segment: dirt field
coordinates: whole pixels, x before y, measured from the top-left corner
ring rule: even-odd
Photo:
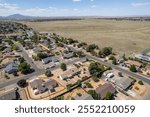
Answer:
[[[69,21],[59,21],[39,22],[22,22],[24,23],[38,31],[43,32],[54,32],[59,34],[65,37],[69,37],[82,41],[84,41],[90,44],[95,43],[99,45],[99,47],[110,46],[114,48],[116,52],[122,55],[124,53],[129,54],[127,55],[132,55],[133,52],[140,52],[150,47],[150,22],[132,21],[121,21],[101,20],[94,20],[87,19],[89,20]]]

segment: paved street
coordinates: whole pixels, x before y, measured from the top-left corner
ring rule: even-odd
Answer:
[[[127,74],[132,77],[143,81],[150,85],[150,79],[144,76],[139,75],[135,73],[129,71],[121,68],[115,65],[102,61],[100,58],[96,57],[86,54],[86,55],[88,59],[93,59],[91,60],[97,61],[107,66],[109,66],[114,69],[121,71],[123,73]],[[78,51],[72,47],[69,48],[73,49],[71,50]],[[64,46],[69,47],[67,45]]]
[[[34,63],[30,57],[28,55],[23,47],[20,43],[15,42],[13,43],[17,44],[22,51],[21,53],[24,58],[28,63],[29,64],[30,64],[32,68],[36,71],[40,70],[39,69]]]
[[[20,77],[14,78],[16,79],[9,80],[3,83],[0,83],[0,88],[13,84],[17,83],[19,80],[24,79],[28,79],[34,76],[36,76],[44,74],[44,73],[47,71],[43,69],[43,70],[38,69],[38,71],[37,69],[34,73]],[[74,63],[79,61],[83,61],[86,60],[86,57],[82,58],[78,58],[72,61],[70,61],[66,62],[66,65],[70,65]],[[56,65],[55,67],[50,69],[52,71],[56,70],[56,69],[60,68],[60,65]]]

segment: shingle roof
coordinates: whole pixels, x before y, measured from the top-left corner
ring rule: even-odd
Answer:
[[[17,98],[17,91],[15,90],[11,90],[9,91],[4,93],[0,95],[0,100],[16,100]]]
[[[125,90],[126,89],[132,84],[133,80],[132,79],[123,77],[124,78],[120,78],[122,79],[116,81],[116,84],[120,87]]]
[[[116,90],[111,84],[107,83],[105,84],[100,86],[96,89],[96,93],[100,95],[101,99],[104,99],[107,93],[109,92],[113,94],[117,91]]]
[[[18,71],[18,65],[14,63],[11,63],[7,65],[5,69],[6,72],[8,72],[12,70]]]

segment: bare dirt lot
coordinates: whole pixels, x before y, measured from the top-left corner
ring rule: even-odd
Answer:
[[[150,22],[142,21],[120,21],[106,20],[86,19],[87,20],[67,21],[59,21],[39,22],[22,22],[24,23],[38,31],[43,32],[54,32],[59,34],[65,37],[69,37],[82,41],[84,41],[90,44],[95,43],[99,45],[99,47],[110,46],[114,48],[117,53],[123,54],[124,52],[130,55],[134,52],[140,52],[147,48],[149,48],[150,42]]]

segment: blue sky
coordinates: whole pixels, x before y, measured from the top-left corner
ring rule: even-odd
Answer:
[[[0,16],[5,16],[13,14],[20,14],[34,16],[125,16],[150,15],[150,0],[0,0]]]

